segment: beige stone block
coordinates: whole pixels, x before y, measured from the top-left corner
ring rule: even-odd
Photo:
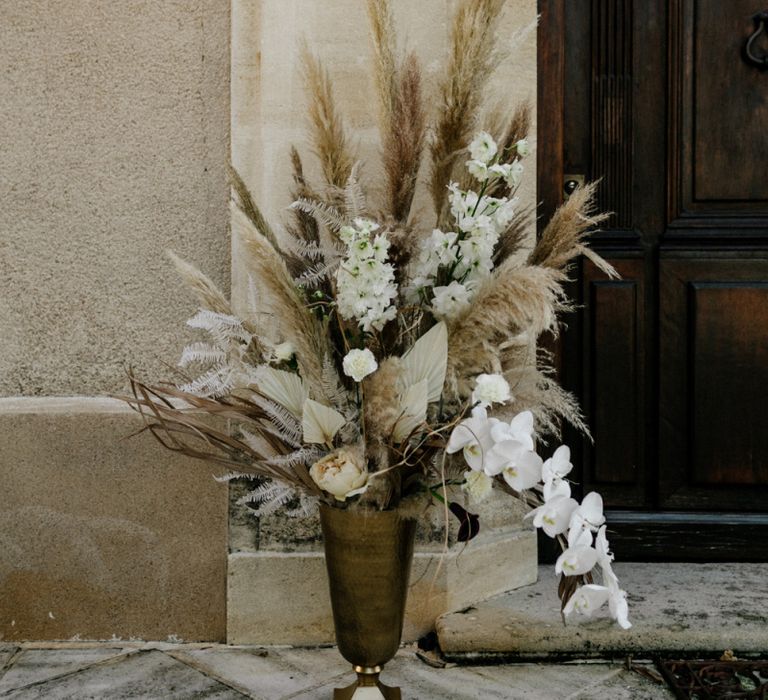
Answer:
[[[227,163],[229,159],[229,2],[223,0],[192,2],[111,2],[107,0],[29,0],[3,3],[0,39],[4,59],[0,79],[0,143],[0,239],[0,395],[95,394],[117,389],[124,383],[123,365],[129,361],[157,377],[168,375],[162,362],[173,361],[186,334],[183,322],[195,311],[164,253],[168,247],[201,266],[222,286],[228,288],[229,268]]]
[[[324,558],[321,552],[259,552],[230,554],[228,573],[227,639],[230,644],[275,644],[312,645],[332,642],[334,636]],[[536,538],[534,532],[527,530],[503,530],[482,535],[466,545],[453,546],[444,555],[437,551],[420,551],[415,553],[403,637],[404,641],[413,641],[432,629],[437,617],[449,610],[458,610],[499,593],[536,581]]]
[[[125,440],[142,425],[139,418],[116,401],[93,399],[1,399],[0,408],[0,467],[3,485],[0,507],[0,640],[139,638],[223,641],[225,634],[227,539],[227,487],[214,481],[209,464],[172,455],[146,434]]]

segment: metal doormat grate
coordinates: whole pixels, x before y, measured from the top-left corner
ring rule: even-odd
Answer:
[[[669,686],[681,700],[714,700],[733,699],[768,700],[768,661],[735,660],[731,661],[673,660],[659,660],[658,665]]]

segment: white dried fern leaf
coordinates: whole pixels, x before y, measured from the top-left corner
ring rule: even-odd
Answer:
[[[300,198],[291,204],[291,208],[299,210],[316,218],[322,224],[326,226],[334,232],[338,232],[347,222],[343,215],[334,207],[324,202],[305,198]]]
[[[189,327],[206,331],[218,343],[225,347],[232,341],[239,341],[245,344],[250,343],[252,336],[245,329],[239,319],[233,316],[202,309],[193,317],[186,322]]]
[[[187,367],[193,364],[218,365],[226,361],[227,355],[225,351],[207,343],[201,342],[197,342],[189,345],[183,349],[181,357],[178,363],[180,367]]]

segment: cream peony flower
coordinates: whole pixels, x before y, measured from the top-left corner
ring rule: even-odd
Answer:
[[[347,497],[363,492],[367,486],[368,476],[361,450],[353,448],[340,448],[312,465],[309,472],[311,477],[321,489],[332,494],[338,501],[344,501]]]
[[[374,372],[379,367],[373,354],[368,348],[364,349],[354,349],[349,351],[343,360],[343,370],[346,376],[352,377],[355,382],[360,382],[367,376]]]

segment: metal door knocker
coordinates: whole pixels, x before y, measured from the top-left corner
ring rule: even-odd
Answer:
[[[753,16],[755,24],[755,30],[747,41],[744,51],[745,55],[745,60],[749,63],[763,70],[768,69],[768,52],[760,56],[755,54],[756,43],[761,35],[768,38],[768,10],[760,12]]]

